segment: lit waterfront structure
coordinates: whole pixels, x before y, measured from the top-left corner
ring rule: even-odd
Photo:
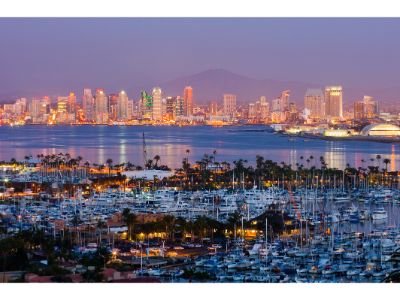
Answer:
[[[400,127],[396,125],[392,124],[382,123],[380,124],[372,124],[367,126],[362,129],[361,134],[361,135],[366,136],[387,137],[396,137],[400,136]]]
[[[309,118],[316,119],[321,119],[323,118],[325,114],[324,95],[321,89],[308,89],[306,92],[304,99],[304,107],[309,110]]]
[[[93,122],[95,118],[94,117],[95,108],[94,107],[94,97],[93,97],[91,89],[85,88],[83,91],[82,103],[83,113],[85,121],[89,122]]]
[[[117,106],[116,104],[117,110],[117,117],[118,121],[126,121],[128,118],[128,96],[126,92],[122,90],[119,94],[117,100]]]
[[[95,103],[95,117],[96,123],[100,124],[104,124],[108,123],[109,117],[108,103],[108,99],[103,89],[99,88],[97,90],[96,88]]]
[[[374,99],[373,97],[369,96],[364,96],[363,100],[359,101],[355,101],[354,106],[354,119],[360,120],[365,119],[370,119],[375,118],[378,114],[378,104]]]
[[[236,112],[236,95],[230,94],[224,94],[223,97],[223,109],[224,115],[229,116],[232,118],[235,116]]]
[[[325,89],[325,114],[327,118],[334,119],[342,119],[343,117],[342,87],[340,86],[327,86]]]
[[[153,102],[152,115],[152,120],[155,121],[162,121],[162,91],[160,87],[154,87],[152,93]]]
[[[184,89],[183,93],[183,97],[185,104],[185,108],[186,106],[185,112],[186,116],[190,116],[193,115],[193,105],[194,107],[193,98],[193,90],[191,86],[186,86]]]
[[[113,120],[117,120],[118,116],[117,115],[117,108],[119,95],[114,93],[108,95],[108,105],[109,119]]]

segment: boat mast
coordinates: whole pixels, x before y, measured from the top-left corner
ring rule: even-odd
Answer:
[[[144,131],[142,135],[143,151],[143,157],[144,165],[144,169],[148,169],[146,168],[147,160],[147,149],[145,137]]]

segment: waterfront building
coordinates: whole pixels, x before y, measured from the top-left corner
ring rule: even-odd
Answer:
[[[344,137],[349,137],[356,134],[355,133],[354,130],[344,129],[326,129],[323,134],[326,137],[339,137],[337,138]]]
[[[46,116],[48,113],[48,109],[49,105],[47,103],[46,99],[37,99],[33,98],[31,102],[30,107],[30,114],[32,119],[32,123],[35,124],[45,123],[47,120],[46,121]]]
[[[314,119],[321,119],[324,117],[325,113],[324,101],[324,97],[323,93],[321,89],[307,89],[304,99],[304,106],[309,112],[309,113],[308,117]]]
[[[175,120],[176,111],[177,97],[168,96],[166,99],[166,103],[165,116],[166,120],[169,121]]]
[[[67,97],[60,96],[58,97],[57,98],[57,113],[61,114],[63,113],[67,113],[68,105],[69,98]]]
[[[97,90],[96,88],[95,103],[95,117],[96,123],[100,124],[104,124],[108,123],[109,117],[108,102],[108,98],[105,93],[103,89],[99,88]]]
[[[150,120],[152,119],[153,105],[153,96],[149,94],[145,91],[142,91],[141,94],[141,98],[139,104],[139,108],[140,114],[142,119]]]
[[[116,104],[117,110],[117,120],[120,121],[126,121],[128,118],[128,96],[126,92],[122,90],[119,94],[117,100],[117,106]]]
[[[248,108],[248,119],[253,121],[254,120],[256,119],[258,114],[257,109],[257,105],[253,103],[249,103]]]
[[[224,94],[223,97],[223,111],[226,116],[230,116],[232,118],[235,116],[236,112],[236,95],[230,94]]]
[[[354,102],[354,119],[358,120],[375,118],[378,114],[378,105],[374,98],[370,96],[364,96],[363,100],[357,101]]]
[[[342,119],[343,117],[343,108],[342,91],[342,87],[340,86],[327,86],[325,89],[325,114],[327,118],[334,119]]]
[[[89,122],[93,122],[94,120],[94,110],[95,112],[94,105],[94,100],[91,89],[86,88],[83,90],[83,94],[82,103],[83,113],[85,121]]]
[[[361,135],[365,136],[386,137],[396,137],[400,136],[400,127],[396,125],[392,124],[385,123],[381,123],[379,124],[371,124],[363,128],[361,132]]]
[[[193,115],[193,109],[194,105],[193,100],[193,90],[191,86],[186,86],[184,89],[183,93],[183,97],[185,104],[185,112],[186,116],[190,116]]]
[[[135,114],[135,104],[133,100],[129,100],[128,98],[127,105],[127,118],[128,120],[132,120],[132,119]]]
[[[109,119],[113,120],[117,120],[118,118],[118,111],[117,113],[118,107],[118,101],[119,95],[114,93],[107,95],[108,101],[108,105]]]
[[[76,112],[76,97],[75,93],[71,92],[70,93],[68,97],[68,113],[75,114]]]
[[[218,112],[218,105],[217,101],[211,101],[209,104],[209,112],[210,116],[216,116]]]
[[[273,99],[271,103],[272,105],[272,110],[273,112],[282,111],[280,110],[281,106],[281,99],[279,98],[275,98],[277,99]]]
[[[25,113],[27,109],[27,99],[25,98],[19,98],[21,99],[17,99],[14,105],[14,109],[13,107],[14,112],[16,115],[20,115]]]
[[[280,98],[280,111],[288,111],[289,107],[289,103],[290,91],[288,90],[286,90],[282,92],[279,98]]]
[[[183,98],[179,96],[176,97],[175,108],[175,118],[177,117],[181,117],[185,116],[185,103]]]
[[[152,117],[153,121],[162,121],[162,91],[160,87],[155,87],[152,92],[153,104],[152,113]]]

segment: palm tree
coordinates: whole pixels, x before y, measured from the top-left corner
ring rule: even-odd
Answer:
[[[97,227],[97,228],[99,232],[99,246],[101,245],[102,237],[102,230],[106,228],[107,228],[107,223],[105,221],[99,220],[96,227]]]
[[[380,167],[380,165],[381,155],[377,154],[379,155],[376,155],[376,159],[378,160],[379,169]]]
[[[126,223],[128,230],[128,239],[131,241],[134,230],[134,226],[137,222],[136,215],[132,213],[131,213],[129,208],[125,208],[122,213],[122,217],[124,222]]]
[[[154,157],[155,165],[154,165],[156,169],[158,167],[158,163],[160,159],[160,156],[159,155],[155,155]]]
[[[190,149],[186,149],[187,159],[187,163],[189,159],[189,157]]]
[[[388,169],[388,164],[392,163],[391,162],[391,160],[387,158],[386,157],[383,161],[383,162],[385,165],[385,170],[387,173]]]
[[[112,166],[113,161],[110,157],[109,159],[107,159],[106,163],[108,167],[108,176],[111,177],[111,172],[112,168],[113,164]]]

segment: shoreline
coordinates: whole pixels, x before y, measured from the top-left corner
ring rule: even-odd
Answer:
[[[278,133],[282,136],[289,137],[302,138],[311,139],[315,139],[329,141],[357,141],[368,142],[389,143],[400,143],[400,139],[392,138],[377,137],[365,136],[342,137],[329,137],[320,135],[306,134],[288,134],[281,132]]]

